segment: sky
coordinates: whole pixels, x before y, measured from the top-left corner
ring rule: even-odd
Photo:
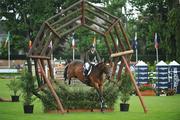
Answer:
[[[133,15],[130,15],[130,18],[134,18],[137,19],[139,14],[141,13],[135,9],[137,8],[133,7],[127,0],[126,6],[127,10],[127,13],[131,13]],[[93,4],[95,6],[100,7],[104,7],[104,4],[102,3],[90,3]],[[122,13],[125,14],[125,8],[123,7],[122,9]],[[132,11],[130,11],[131,9]],[[133,9],[134,10],[132,10],[132,9]]]

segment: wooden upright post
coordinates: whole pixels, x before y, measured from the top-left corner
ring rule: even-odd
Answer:
[[[139,90],[137,86],[134,78],[129,66],[129,64],[128,64],[126,59],[125,56],[122,56],[122,58],[126,66],[127,70],[128,71],[130,75],[131,81],[133,84],[137,92],[139,98],[142,106],[143,106],[144,112],[147,113],[147,109],[144,103],[143,99]]]
[[[38,59],[38,63],[42,72],[43,77],[46,82],[48,86],[48,88],[49,88],[57,103],[58,110],[62,110],[61,111],[63,114],[65,112],[60,100],[56,93],[56,92],[53,87],[49,79],[46,77],[45,72],[41,63],[40,59]]]
[[[121,78],[121,76],[122,70],[124,66],[124,62],[125,61],[121,60],[121,63],[119,67],[117,79],[119,80],[117,80],[118,82]]]
[[[38,86],[39,88],[42,84],[42,81],[39,74],[38,65],[37,59],[34,59],[35,72],[37,80]],[[41,73],[40,72],[40,74],[41,74]]]
[[[49,59],[47,60],[50,73],[50,76],[53,80],[54,78],[54,73],[53,75],[54,71],[51,63],[51,60]]]

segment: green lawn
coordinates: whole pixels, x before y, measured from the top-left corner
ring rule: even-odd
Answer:
[[[146,105],[148,109],[148,113],[144,114],[143,110],[140,104],[138,97],[135,96],[131,97],[130,104],[130,111],[128,112],[119,112],[119,100],[117,100],[117,103],[115,107],[115,111],[113,112],[107,112],[103,113],[97,112],[91,112],[85,113],[87,112],[81,113],[68,113],[63,115],[59,114],[51,114],[43,113],[43,108],[41,104],[38,100],[35,102],[35,109],[34,114],[32,114],[28,115],[23,113],[22,104],[22,102],[16,103],[4,102],[0,102],[0,120],[33,120],[31,119],[38,120],[112,120],[116,119],[121,120],[180,120],[180,95],[174,95],[176,96],[172,96],[156,97],[158,96],[150,97],[144,97],[144,100]],[[10,94],[10,93],[6,85],[9,81],[10,80],[0,80],[0,97],[8,98]]]

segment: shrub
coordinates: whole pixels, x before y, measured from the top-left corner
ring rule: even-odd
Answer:
[[[12,94],[16,96],[18,91],[20,90],[20,81],[18,80],[14,77],[14,79],[9,81],[11,82],[7,84],[8,88],[13,92],[14,93]]]
[[[131,94],[133,89],[129,74],[122,74],[122,80],[121,78],[122,81],[121,86],[119,88],[121,92],[120,91],[121,95],[120,93],[120,100],[123,102],[121,103],[125,103],[124,104],[128,102],[130,98],[130,94]]]
[[[99,97],[95,89],[94,88],[84,87],[80,88],[76,87],[71,87],[61,84],[56,90],[58,95],[61,99],[63,105],[65,109],[99,109],[100,107],[99,101]],[[115,101],[116,101],[119,92],[118,87],[115,87],[112,83],[106,82],[108,83],[105,83],[103,95],[105,103],[107,107],[113,109]],[[50,110],[56,110],[57,108],[56,103],[54,98],[49,90],[45,90],[41,98],[41,100],[44,106],[44,109],[45,111]]]
[[[35,83],[34,85],[35,80],[31,74],[26,70],[28,69],[24,69],[21,74],[21,79],[20,77],[21,81],[21,85],[20,83],[21,90],[23,94],[24,101],[24,105],[31,105],[34,100],[33,95],[33,91],[35,88]]]
[[[167,96],[170,96],[175,95],[176,91],[175,89],[171,89],[169,88],[166,92]]]

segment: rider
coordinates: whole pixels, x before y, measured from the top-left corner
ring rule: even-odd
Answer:
[[[98,53],[95,48],[96,47],[92,45],[88,51],[86,52],[84,60],[84,67],[83,65],[84,69],[84,73],[85,81],[84,79],[85,83],[89,84],[88,83],[88,76],[90,73],[93,65],[95,65],[99,62],[101,61],[100,57]]]

